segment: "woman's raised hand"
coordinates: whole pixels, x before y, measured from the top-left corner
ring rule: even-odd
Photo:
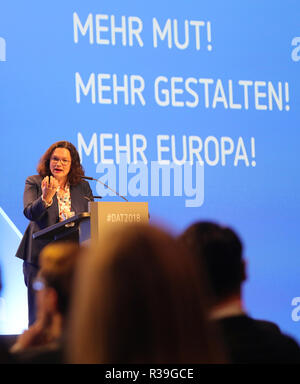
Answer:
[[[48,204],[52,203],[52,199],[56,192],[59,185],[58,181],[52,176],[46,176],[42,181],[41,185],[42,191],[42,196],[44,201]]]

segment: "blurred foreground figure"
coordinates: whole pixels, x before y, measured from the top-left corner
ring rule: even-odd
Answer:
[[[224,361],[219,342],[208,322],[207,315],[206,293],[199,281],[193,260],[182,252],[173,238],[162,230],[149,226],[140,225],[126,228],[115,233],[97,248],[91,250],[82,258],[75,286],[73,309],[71,313],[69,359],[71,363],[214,363]]]
[[[42,251],[40,255],[40,269],[38,275],[33,284],[37,294],[37,319],[33,325],[19,337],[11,350],[22,363],[63,363],[64,336],[66,327],[66,321],[73,288],[73,278],[79,254],[79,248],[77,244],[64,242],[66,243],[52,243],[46,246]]]
[[[293,339],[281,333],[277,325],[271,322],[253,319],[246,313],[242,297],[242,285],[246,278],[246,272],[245,263],[242,257],[242,244],[238,236],[232,229],[208,222],[198,222],[189,227],[180,238],[181,243],[198,258],[199,264],[198,268],[200,280],[203,267],[208,273],[214,298],[211,310],[211,317],[221,328],[232,363],[300,363],[300,348]]]
[[[9,352],[9,348],[3,337],[3,336],[0,335],[0,364],[11,364],[15,363],[15,359],[14,359],[12,354]],[[2,280],[1,269],[0,272],[0,292],[2,292]]]

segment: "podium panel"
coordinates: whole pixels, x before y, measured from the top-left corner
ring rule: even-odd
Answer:
[[[108,232],[116,228],[116,227],[130,224],[149,223],[148,202],[89,202],[90,209],[91,231],[91,243],[101,240],[106,236]]]
[[[90,212],[83,212],[70,218],[39,231],[33,234],[33,239],[46,239],[49,241],[79,241],[80,244],[86,244],[101,241],[107,234],[107,232],[121,225],[125,225],[137,223],[149,223],[148,202],[90,202],[89,205]]]

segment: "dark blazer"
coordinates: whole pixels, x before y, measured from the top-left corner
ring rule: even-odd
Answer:
[[[16,256],[34,265],[38,266],[38,256],[43,247],[49,243],[49,240],[33,239],[32,237],[33,233],[59,222],[59,214],[57,197],[54,194],[52,206],[46,208],[42,200],[42,192],[41,185],[42,177],[38,175],[34,175],[27,178],[25,183],[25,187],[23,199],[24,205],[24,214],[30,221],[22,239],[16,254]],[[83,179],[79,184],[70,187],[71,203],[71,210],[77,214],[88,211],[88,202],[93,200],[92,192],[88,182]]]
[[[257,364],[261,363],[278,364],[300,363],[300,347],[292,338],[282,333],[278,327],[274,323],[253,319],[246,315],[227,317],[216,321],[219,326],[220,326],[228,353],[230,361],[234,363]]]

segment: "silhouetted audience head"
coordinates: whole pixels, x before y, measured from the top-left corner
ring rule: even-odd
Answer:
[[[242,283],[246,279],[245,266],[242,255],[243,251],[243,245],[237,234],[230,227],[224,227],[218,224],[210,222],[197,222],[189,227],[181,236],[181,240],[188,249],[197,256],[201,268],[206,268],[210,281],[213,293],[217,301],[225,299],[229,296],[240,293]]]
[[[18,337],[16,343],[12,346],[11,351],[17,355],[19,362],[26,363],[60,363],[64,361],[63,352],[64,335],[67,322],[67,316],[73,291],[73,280],[78,260],[80,253],[78,244],[63,242],[61,243],[52,243],[46,246],[42,251],[40,255],[40,270],[33,284],[34,288],[37,292],[37,319],[25,332]]]
[[[78,244],[70,242],[58,242],[47,245],[42,251],[40,255],[40,269],[34,285],[41,295],[37,300],[38,312],[48,307],[48,310],[59,313],[63,317],[67,314],[69,307],[73,286],[73,278],[75,273],[76,265],[80,253]],[[45,300],[45,296],[49,298]]]
[[[224,361],[220,343],[210,325],[208,319],[206,293],[195,270],[194,259],[186,254],[172,237],[163,230],[149,226],[140,225],[126,228],[115,232],[95,248],[91,248],[81,259],[75,286],[74,299],[71,315],[69,333],[69,360],[73,363],[210,363]]]
[[[242,283],[246,278],[244,261],[242,257],[243,247],[238,235],[231,229],[211,222],[199,222],[190,226],[180,237],[179,242],[195,255],[199,261],[198,268],[199,273],[205,268],[208,274],[215,299],[211,308],[211,320],[218,325],[223,337],[230,361],[234,363],[300,363],[300,349],[296,342],[290,337],[282,333],[277,325],[268,321],[257,320],[248,315],[243,302],[241,292]]]

